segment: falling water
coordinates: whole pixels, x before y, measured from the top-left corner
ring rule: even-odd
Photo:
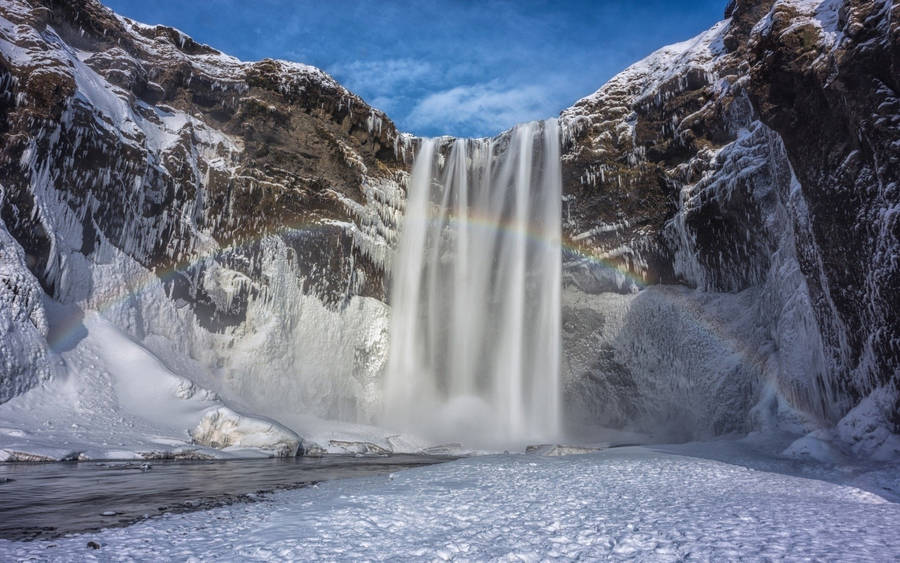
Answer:
[[[497,446],[555,437],[559,430],[560,406],[559,375],[560,349],[560,240],[561,190],[558,125],[556,119],[520,125],[504,136],[490,140],[423,141],[416,158],[408,189],[405,217],[394,267],[392,289],[392,340],[385,391],[386,423],[439,440],[452,440],[480,446]]]

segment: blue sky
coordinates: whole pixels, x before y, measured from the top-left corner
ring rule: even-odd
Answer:
[[[175,26],[200,41],[241,59],[281,58],[318,66],[393,119],[400,129],[422,135],[489,136],[522,122],[554,116],[580,98],[591,93],[619,71],[662,46],[692,37],[722,18],[726,0],[638,0],[570,2],[541,2],[525,0],[374,2],[275,0],[103,0],[105,4],[123,15],[150,24]]]

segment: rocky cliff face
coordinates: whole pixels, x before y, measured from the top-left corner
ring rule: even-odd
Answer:
[[[692,40],[661,49],[562,113],[565,255],[564,328],[566,391],[572,409],[593,422],[686,438],[773,427],[801,432],[830,427],[859,454],[891,455],[891,432],[900,432],[900,335],[898,239],[898,8],[886,0],[731,2],[724,21]],[[350,420],[369,420],[380,404],[380,378],[388,343],[385,280],[403,209],[406,174],[418,142],[316,68],[282,61],[240,62],[164,26],[146,26],[117,16],[93,1],[15,0],[0,5],[0,287],[3,358],[0,403],[60,371],[55,349],[67,346],[66,320],[48,322],[41,295],[101,313],[156,353],[171,368],[221,393],[234,404],[276,416],[300,411]]]
[[[897,432],[898,390],[897,227],[897,10],[891,2],[782,1],[730,3],[725,21],[688,42],[664,48],[631,67],[561,115],[571,135],[564,165],[571,237],[570,280],[575,295],[565,309],[572,325],[606,326],[592,335],[576,327],[569,335],[570,395],[594,416],[614,424],[643,419],[645,428],[672,426],[704,435],[775,424],[796,429],[832,424],[851,413],[838,427],[842,437],[864,449],[879,441],[860,438],[862,424],[851,409],[863,402],[868,413],[879,411],[877,424]],[[703,291],[668,296],[661,288],[616,300],[616,313],[591,321],[598,308],[577,293],[629,292],[655,282],[683,284]],[[670,327],[656,332],[633,328],[647,323]],[[680,321],[669,321],[674,301]]]
[[[781,136],[807,207],[805,215],[793,219],[803,234],[797,250],[801,268],[807,280],[829,366],[835,377],[829,383],[836,395],[845,395],[844,408],[879,386],[897,387],[900,364],[900,271],[900,224],[897,213],[900,200],[900,54],[900,7],[891,2],[832,2],[817,6],[776,5],[760,25],[752,43],[750,93],[763,121]],[[900,422],[900,394],[892,407],[894,425]]]
[[[399,188],[414,147],[385,117],[316,68],[283,61],[240,62],[169,28],[147,26],[119,17],[95,1],[11,1],[0,6],[2,22],[0,175],[3,225],[21,249],[4,247],[4,263],[23,262],[45,292],[56,300],[102,311],[165,357],[190,357],[221,373],[207,382],[260,408],[260,378],[283,385],[283,405],[319,402],[324,414],[348,415],[378,372],[385,334],[384,273],[400,212]],[[1,401],[46,377],[50,370],[40,352],[21,354],[8,350]],[[5,276],[4,299],[17,304],[15,331],[48,332],[41,322],[23,322],[41,315],[27,271]],[[249,365],[235,365],[235,350],[251,346],[268,373],[254,376]],[[299,391],[292,382],[298,370],[317,384]],[[370,320],[365,326],[352,319],[360,315]],[[345,374],[329,380],[336,368]]]

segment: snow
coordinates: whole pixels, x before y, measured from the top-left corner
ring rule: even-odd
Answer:
[[[255,448],[273,451],[280,456],[291,456],[296,455],[300,446],[299,437],[291,431],[276,423],[264,421],[243,416],[226,407],[221,407],[206,412],[197,427],[190,431],[191,436],[195,443],[217,448],[222,448],[229,452]]]
[[[761,559],[892,560],[900,553],[896,524],[900,519],[900,504],[846,482],[833,482],[836,471],[819,478],[801,477],[758,455],[747,460],[713,460],[717,452],[741,451],[737,444],[694,444],[671,452],[640,447],[619,448],[578,456],[501,455],[472,458],[379,476],[322,483],[316,487],[275,493],[259,502],[149,519],[129,527],[35,542],[0,541],[0,559],[95,560],[449,560],[639,559],[656,561]],[[899,473],[896,466],[855,477],[882,481]],[[101,546],[95,551],[86,546],[89,540]]]
[[[57,358],[65,367],[63,374],[0,405],[0,460],[19,459],[35,456],[51,459],[114,459],[151,457],[161,455],[232,457],[267,455],[294,455],[300,442],[296,434],[271,422],[242,416],[223,405],[216,395],[171,372],[152,354],[95,312],[87,312],[81,321],[67,328],[64,337],[56,340]],[[46,300],[52,328],[79,315],[73,308]]]
[[[825,53],[836,48],[844,38],[843,32],[839,30],[840,20],[839,13],[846,0],[779,0],[772,5],[768,14],[754,26],[753,33],[758,33],[765,36],[772,32],[774,21],[774,14],[784,10],[793,15],[790,24],[780,30],[781,35],[787,35],[807,26],[814,26],[819,33],[823,46],[821,58]]]

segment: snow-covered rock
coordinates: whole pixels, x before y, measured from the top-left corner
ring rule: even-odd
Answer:
[[[205,413],[197,426],[190,431],[191,438],[195,443],[213,448],[229,450],[256,449],[271,452],[278,457],[295,456],[301,446],[300,438],[292,431],[276,423],[243,416],[226,407],[218,407]]]
[[[817,430],[794,441],[782,454],[787,457],[800,460],[814,460],[826,464],[832,465],[846,462],[847,458],[834,444],[834,437],[831,432],[823,430]]]
[[[895,460],[900,458],[900,436],[890,431],[891,421],[884,419],[892,413],[897,413],[893,406],[897,401],[897,390],[886,387],[880,387],[863,399],[843,417],[836,427],[836,433],[844,443],[849,445],[855,455],[885,460]]]
[[[896,69],[897,5],[881,0],[856,2],[791,0],[756,2],[738,0],[730,4],[726,20],[690,40],[663,48],[635,64],[561,114],[561,125],[568,135],[563,162],[565,200],[564,225],[571,237],[564,280],[584,294],[628,293],[628,288],[605,281],[623,276],[640,288],[659,282],[697,287],[696,296],[639,313],[642,299],[585,298],[569,309],[567,344],[571,396],[600,419],[691,434],[778,427],[800,433],[834,425],[879,389],[888,390],[849,419],[848,426],[869,428],[866,440],[844,430],[835,439],[849,441],[857,455],[873,455],[864,444],[900,435],[900,347],[898,252],[898,114]],[[626,302],[638,329],[606,320],[620,318]],[[718,340],[717,351],[698,363],[698,351]],[[611,274],[586,277],[585,272],[604,269]],[[725,422],[714,414],[717,404],[724,407]],[[680,350],[659,354],[675,341]]]
[[[606,448],[600,447],[590,447],[556,444],[544,444],[540,445],[532,445],[526,447],[525,453],[535,455],[550,457],[557,457],[575,455],[581,455],[595,453]]]
[[[41,317],[42,294],[84,312],[96,311],[178,373],[246,412],[295,413],[370,422],[379,399],[377,384],[387,347],[383,275],[402,210],[406,162],[412,157],[412,138],[398,133],[389,120],[316,67],[283,61],[240,62],[165,26],[146,26],[118,16],[94,0],[58,4],[18,0],[0,5],[0,88],[5,126],[0,147],[2,221],[2,298],[0,345],[0,403],[53,376],[52,356]],[[64,327],[57,337],[74,342],[78,336]],[[80,326],[77,317],[57,324]]]

